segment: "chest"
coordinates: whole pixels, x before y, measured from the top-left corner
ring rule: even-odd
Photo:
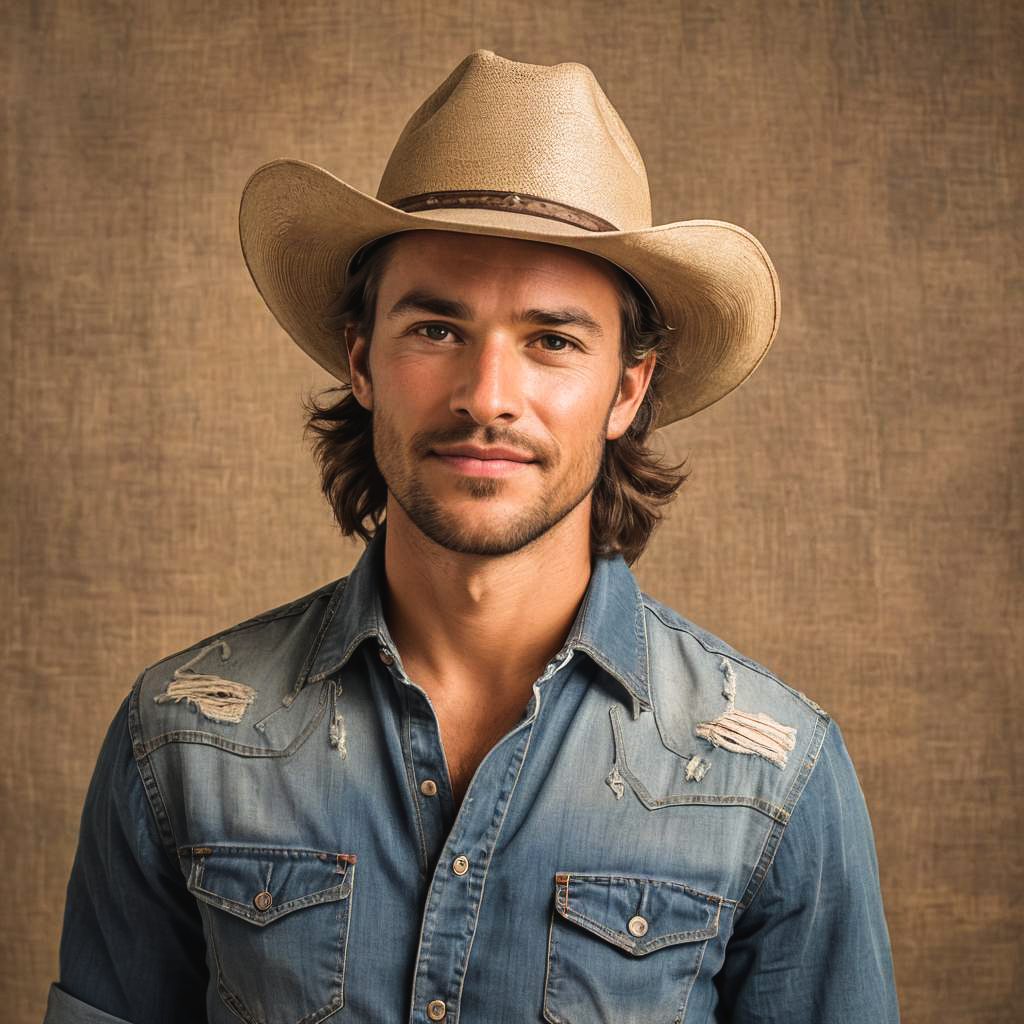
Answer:
[[[347,736],[345,757],[330,743],[328,715],[288,757],[262,758],[189,743],[162,746],[154,757],[179,841],[201,851],[183,864],[220,972],[210,1021],[228,1021],[224,1000],[271,1024],[307,1019],[393,1020],[424,1019],[423,1008],[436,999],[466,1023],[512,1024],[527,1019],[707,1022],[731,913],[765,844],[768,818],[752,808],[676,803],[690,784],[679,778],[678,758],[659,743],[649,714],[636,721],[616,705],[632,772],[663,804],[653,810],[628,788],[620,795],[605,781],[616,758],[608,700],[594,687],[543,693],[537,722],[512,733],[526,706],[479,701],[468,711],[431,700],[438,730],[426,705],[393,716],[369,699],[374,691],[349,682],[338,701]],[[459,801],[478,767],[472,796],[454,823],[420,787],[421,770],[436,778],[439,734]],[[209,799],[209,779],[218,779],[218,800]]]
[[[456,807],[460,804],[479,765],[496,743],[514,727],[522,717],[526,703],[525,699],[501,700],[485,695],[478,695],[476,699],[434,698],[433,702]]]

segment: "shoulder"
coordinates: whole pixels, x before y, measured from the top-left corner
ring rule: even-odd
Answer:
[[[344,578],[325,585],[301,597],[206,636],[144,668],[130,694],[129,719],[137,746],[152,747],[154,739],[189,738],[183,734],[210,733],[235,738],[239,722],[258,723],[274,710],[289,704],[301,688],[329,617],[328,610],[340,598],[346,582]]]
[[[819,705],[764,666],[650,596],[641,593],[652,702],[662,740],[670,750],[695,752],[707,766],[714,765],[715,790],[764,801],[782,821],[787,820],[820,756],[832,719]]]
[[[827,712],[808,696],[785,682],[763,665],[737,650],[718,636],[685,618],[676,611],[645,593],[640,594],[644,610],[648,643],[663,655],[683,657],[692,668],[704,672],[712,670],[711,681],[713,686],[720,686],[725,669],[722,662],[729,662],[733,672],[741,674],[747,684],[762,693],[774,695],[814,715],[828,717]]]

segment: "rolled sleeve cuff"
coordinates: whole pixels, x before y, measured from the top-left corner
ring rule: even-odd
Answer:
[[[58,983],[51,983],[46,1012],[43,1024],[132,1024],[124,1019],[101,1011],[75,998],[59,987]]]

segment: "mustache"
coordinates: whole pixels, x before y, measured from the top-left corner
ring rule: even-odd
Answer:
[[[469,443],[485,446],[507,446],[527,453],[542,467],[551,463],[556,456],[552,446],[545,445],[528,435],[511,429],[492,426],[481,427],[471,424],[465,424],[441,429],[417,432],[411,439],[411,448],[417,456],[426,457],[434,447],[445,445]]]

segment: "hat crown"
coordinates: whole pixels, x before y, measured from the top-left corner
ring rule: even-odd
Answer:
[[[545,66],[509,61],[487,50],[478,50],[466,57],[412,115],[396,143],[381,180],[376,198],[392,205],[410,197],[437,192],[462,191],[500,192],[536,197],[595,215],[620,231],[651,228],[651,202],[645,166],[635,142],[589,68],[576,62]]]

